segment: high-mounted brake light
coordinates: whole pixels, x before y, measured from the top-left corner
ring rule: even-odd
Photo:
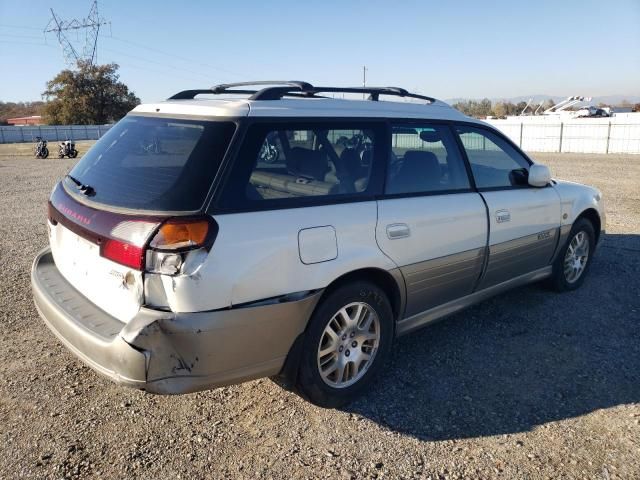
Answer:
[[[143,269],[144,249],[141,247],[115,239],[105,239],[101,245],[101,256],[126,266],[139,270]]]

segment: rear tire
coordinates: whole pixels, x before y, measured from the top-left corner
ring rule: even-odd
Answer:
[[[550,287],[559,292],[571,291],[580,287],[584,281],[590,267],[595,247],[595,234],[593,226],[591,222],[585,218],[580,218],[573,225],[566,241],[554,262],[552,276],[549,280]]]
[[[384,292],[376,285],[366,282],[355,282],[338,288],[327,295],[321,302],[312,316],[303,342],[301,358],[297,381],[297,388],[300,394],[316,405],[328,408],[339,407],[351,401],[365,390],[371,383],[385,362],[389,354],[393,338],[393,315],[389,300]]]

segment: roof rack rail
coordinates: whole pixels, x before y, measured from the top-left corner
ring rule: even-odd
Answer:
[[[404,97],[424,100],[430,103],[436,102],[434,98],[409,92],[403,88],[395,87],[317,87],[307,82],[301,81],[254,81],[223,84],[214,86],[209,89],[186,90],[178,93],[169,98],[170,100],[183,99],[191,99],[200,94],[241,94],[250,95],[249,100],[278,100],[286,96],[310,98],[321,98],[320,93],[358,93],[369,94],[368,100],[378,101],[380,95],[386,95]],[[239,87],[268,86],[260,89],[238,88]]]

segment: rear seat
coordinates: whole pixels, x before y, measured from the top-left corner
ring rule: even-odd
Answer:
[[[285,193],[291,196],[305,196],[330,195],[340,193],[340,183],[326,156],[322,151],[312,150],[300,147],[295,147],[290,150],[286,163],[289,174],[261,171],[253,172],[250,181],[253,186],[259,189],[269,189],[260,191],[263,198],[278,198],[283,196],[277,193],[271,194],[268,190]],[[365,190],[369,180],[368,176],[362,176],[366,173],[367,167],[363,167],[359,155],[355,150],[345,149],[341,154],[340,159],[355,182],[355,189],[360,192]]]
[[[252,172],[250,183],[259,190],[262,188],[290,194],[290,196],[308,196],[327,195],[336,184],[327,182],[315,180],[300,176],[296,177],[290,174],[283,174],[260,171]],[[273,195],[273,197],[281,197],[278,195]]]

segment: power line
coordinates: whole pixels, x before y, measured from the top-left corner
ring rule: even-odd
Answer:
[[[42,46],[50,47],[52,46],[45,43],[40,43],[30,42],[18,41],[6,40],[0,39],[0,43],[13,44],[25,45]]]
[[[0,27],[17,29],[21,29],[36,30],[41,31],[41,29],[36,27],[26,26],[13,25],[5,24],[0,24]]]
[[[21,38],[34,39],[43,40],[43,36],[23,35],[16,34],[10,33],[1,33],[0,31],[0,36],[4,36],[14,38]]]
[[[112,36],[103,38],[108,38],[147,50],[169,57],[181,60],[193,64],[198,65],[232,75],[241,78],[246,75],[202,62],[198,60],[167,52],[162,50],[139,43],[120,38],[112,35]]]
[[[102,47],[102,50],[126,57],[130,58],[144,62],[161,66],[174,70],[191,73],[200,76],[204,78],[210,78],[210,76],[198,71],[187,69],[183,67],[179,67],[174,65],[168,64],[166,62],[156,61],[138,56],[129,54],[108,48]]]

